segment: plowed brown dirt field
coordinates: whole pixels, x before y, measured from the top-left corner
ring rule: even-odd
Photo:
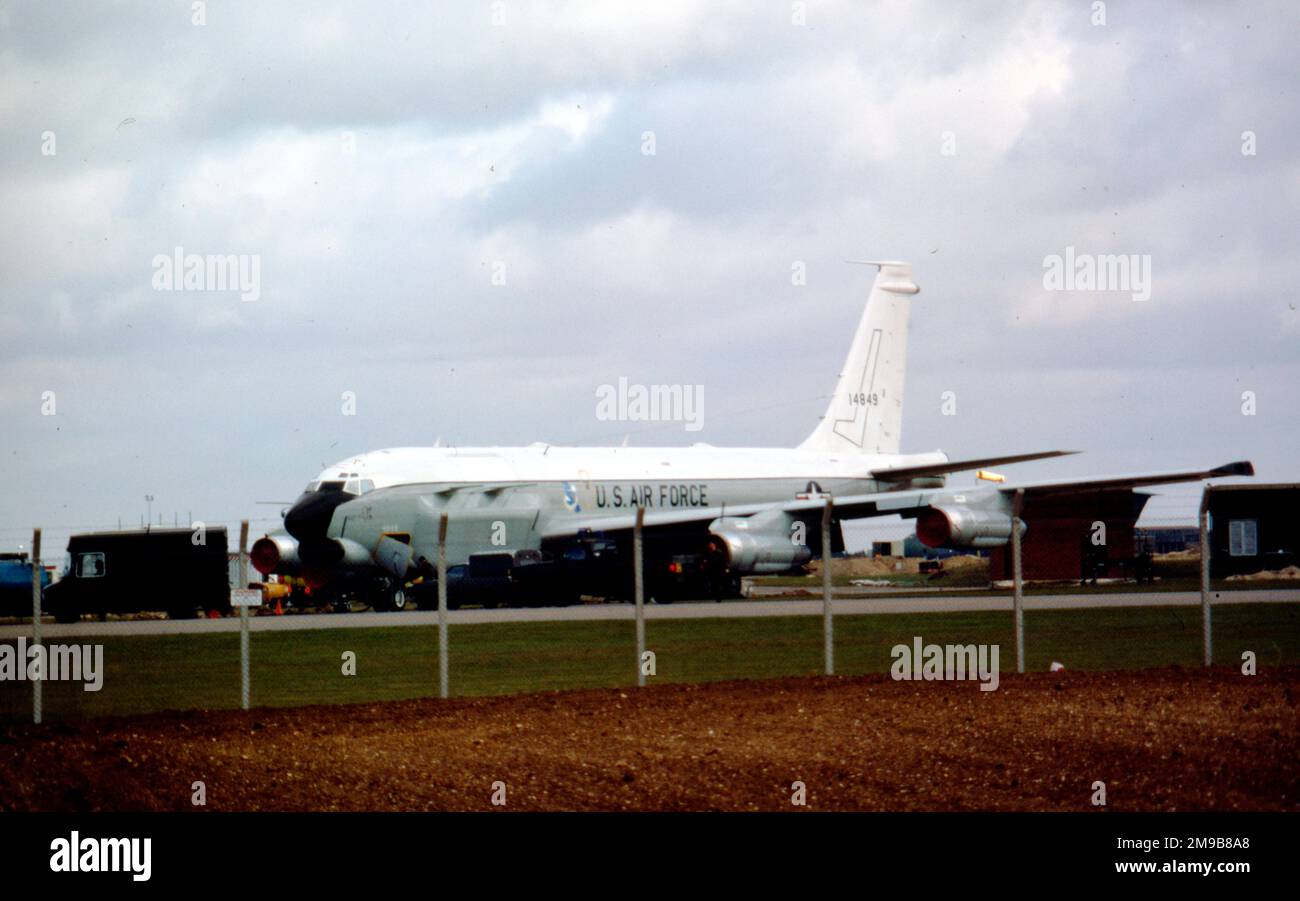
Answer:
[[[1287,667],[1249,678],[1227,669],[1005,675],[997,692],[980,692],[976,683],[895,682],[886,677],[790,679],[345,706],[163,714],[0,729],[0,810],[492,810],[493,782],[505,783],[506,810],[791,810],[792,782],[807,786],[807,810],[1089,810],[1095,781],[1104,781],[1109,810],[1300,809],[1300,667]],[[206,808],[192,805],[193,782],[205,783]]]

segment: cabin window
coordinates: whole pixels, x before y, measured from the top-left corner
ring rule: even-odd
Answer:
[[[1229,545],[1230,555],[1235,557],[1240,556],[1254,557],[1258,555],[1257,542],[1257,520],[1230,520],[1229,525]]]
[[[77,558],[77,564],[76,577],[81,578],[97,578],[105,575],[105,556],[102,552],[80,553]]]

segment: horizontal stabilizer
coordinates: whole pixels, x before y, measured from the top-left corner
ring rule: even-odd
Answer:
[[[876,470],[871,471],[870,476],[881,481],[905,481],[916,478],[984,468],[991,466],[996,466],[1075,454],[1077,451],[1054,450],[1016,455],[981,458]]]

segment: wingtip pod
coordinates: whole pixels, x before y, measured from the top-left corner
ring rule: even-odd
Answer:
[[[1237,461],[1217,467],[1212,471],[1212,476],[1217,477],[1243,476],[1247,477],[1254,476],[1255,472],[1253,465],[1250,461]]]

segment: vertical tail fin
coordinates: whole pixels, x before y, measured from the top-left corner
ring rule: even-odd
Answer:
[[[800,449],[852,453],[896,454],[900,452],[903,395],[909,310],[911,298],[920,290],[913,280],[910,264],[898,262],[872,262],[878,271],[833,396],[825,414],[813,433],[800,445]]]

